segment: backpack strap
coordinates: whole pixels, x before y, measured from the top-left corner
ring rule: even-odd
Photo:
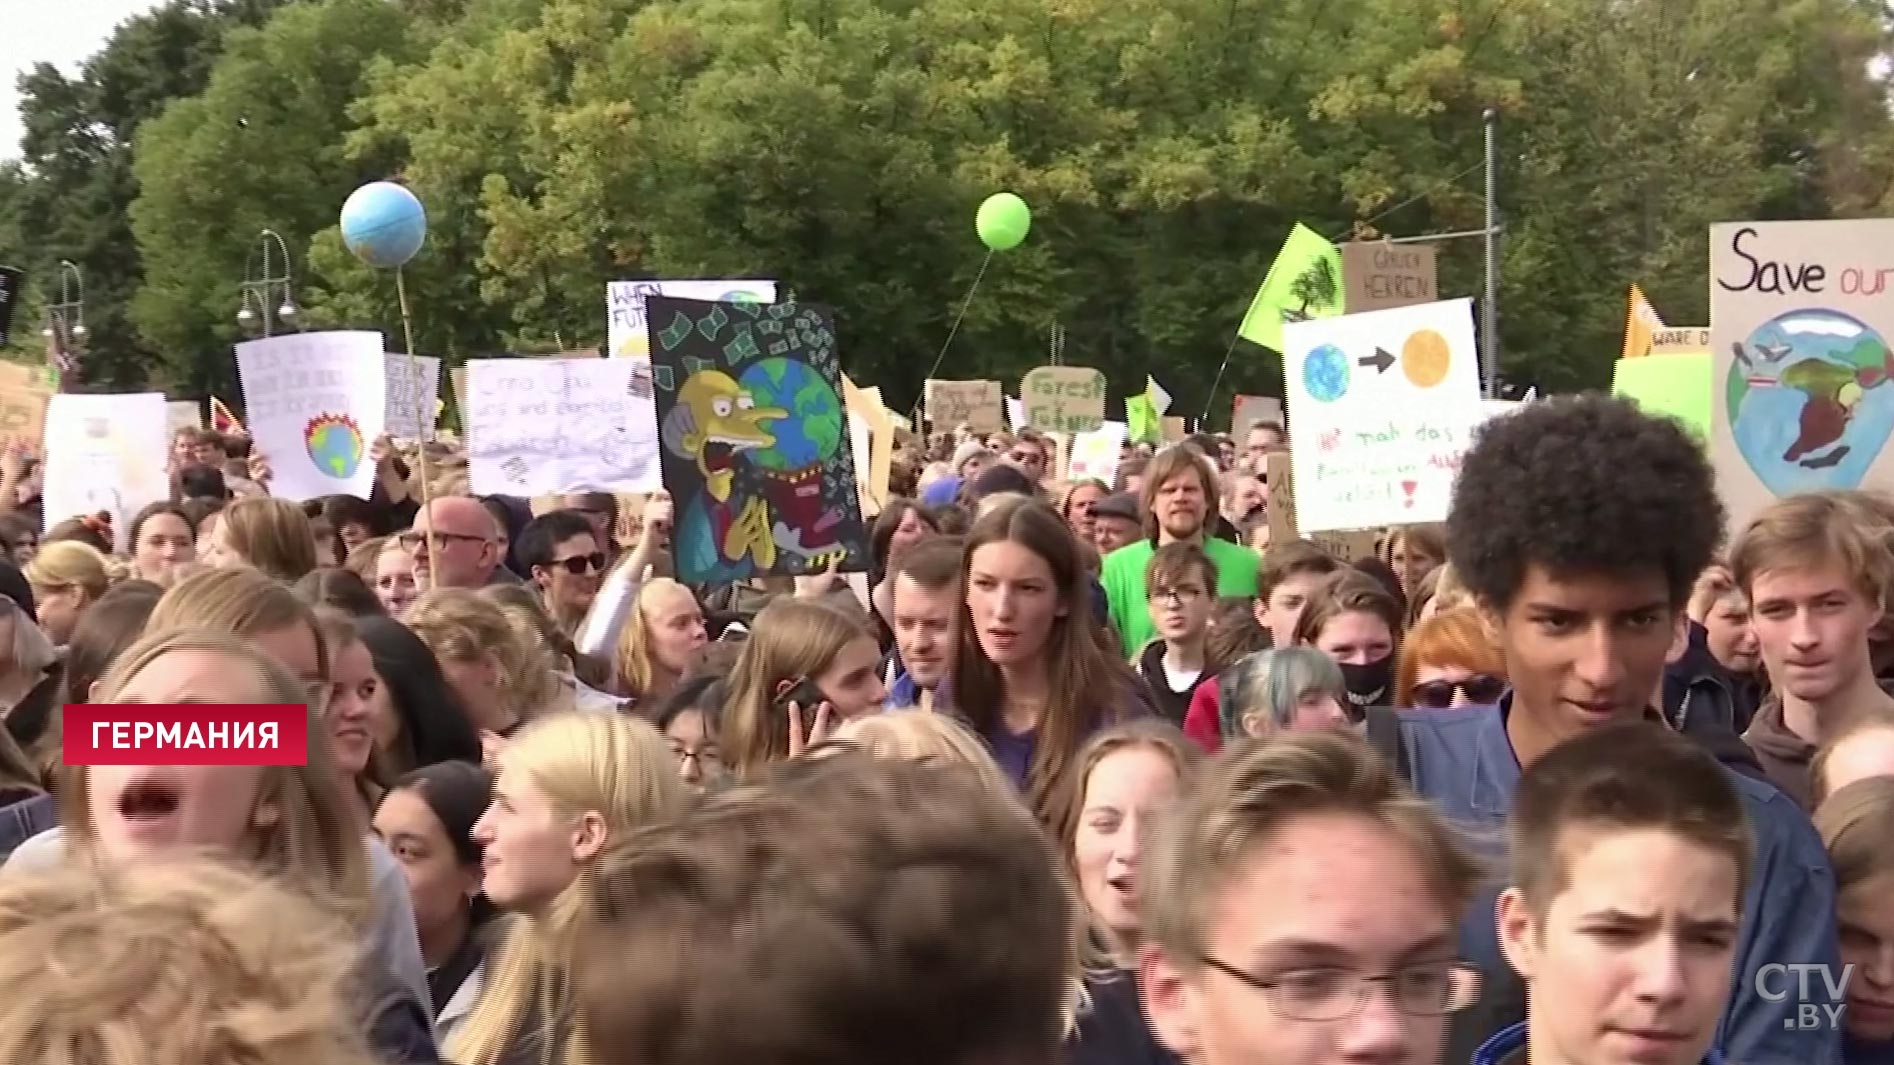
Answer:
[[[1366,707],[1365,728],[1366,738],[1372,747],[1384,757],[1395,769],[1398,776],[1404,781],[1412,783],[1411,768],[1402,734],[1399,716],[1394,708],[1382,706]]]

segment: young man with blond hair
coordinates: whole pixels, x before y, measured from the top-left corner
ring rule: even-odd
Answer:
[[[1612,726],[1566,742],[1533,764],[1520,780],[1508,826],[1511,846],[1511,885],[1498,897],[1497,922],[1502,950],[1528,990],[1527,1020],[1493,1036],[1474,1057],[1475,1065],[1596,1065],[1628,1061],[1643,1065],[1717,1065],[1721,1060],[1713,1045],[1731,986],[1741,905],[1755,855],[1747,815],[1728,774],[1693,742],[1653,722]]]
[[[1478,974],[1456,958],[1456,926],[1473,896],[1480,869],[1442,817],[1399,782],[1386,763],[1357,738],[1339,733],[1305,733],[1272,740],[1248,740],[1225,749],[1170,813],[1145,857],[1140,894],[1147,939],[1140,955],[1138,984],[1154,1034],[1187,1065],[1316,1065],[1349,1060],[1389,1065],[1437,1065],[1446,1039],[1447,1016],[1477,998]]]
[[[1819,746],[1856,716],[1894,711],[1894,700],[1876,684],[1869,636],[1886,611],[1889,589],[1894,586],[1894,531],[1859,492],[1824,492],[1790,496],[1766,508],[1743,532],[1730,552],[1732,574],[1752,605],[1752,624],[1773,689],[1744,735],[1773,783],[1808,809],[1812,805],[1808,766]]]

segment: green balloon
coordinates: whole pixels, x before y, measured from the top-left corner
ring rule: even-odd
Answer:
[[[1026,203],[1017,195],[1008,192],[994,194],[986,199],[979,209],[976,218],[976,229],[980,238],[992,251],[999,252],[1011,250],[1023,242],[1029,231],[1031,223],[1031,212]]]

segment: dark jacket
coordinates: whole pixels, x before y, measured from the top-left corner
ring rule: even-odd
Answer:
[[[1125,971],[1086,979],[1088,1004],[1077,1016],[1076,1029],[1066,1040],[1067,1060],[1071,1065],[1177,1065],[1177,1057],[1156,1041],[1142,1012],[1135,972]]]
[[[1663,710],[1665,718],[1677,731],[1690,735],[1702,730],[1712,730],[1740,735],[1749,727],[1762,700],[1762,685],[1758,679],[1732,673],[1717,660],[1708,647],[1706,629],[1696,622],[1690,622],[1688,648],[1678,661],[1667,666],[1663,684]]]
[[[376,1052],[378,1059],[391,1065],[439,1065],[441,1060],[432,1034],[431,1011],[404,983],[378,966],[371,965],[366,968],[367,1005],[364,1012],[369,1045]]]
[[[1743,901],[1735,980],[1714,1044],[1741,1065],[1806,1065],[1837,1060],[1840,1033],[1798,1030],[1793,1023],[1806,1000],[1764,998],[1757,971],[1771,964],[1821,964],[1839,970],[1834,881],[1822,843],[1805,814],[1779,789],[1725,764],[1744,805],[1755,842],[1753,873]],[[1499,858],[1505,822],[1522,771],[1505,730],[1510,698],[1500,706],[1398,712],[1398,763],[1415,788]],[[1485,984],[1479,1004],[1453,1017],[1447,1061],[1469,1061],[1482,1043],[1525,1018],[1525,989],[1500,952],[1493,914],[1499,886],[1484,891],[1461,929],[1462,956],[1483,971]],[[1370,721],[1370,736],[1385,732]]]
[[[1526,1052],[1528,1044],[1528,1027],[1522,1022],[1496,1034],[1477,1049],[1471,1059],[1472,1065],[1526,1065]],[[1724,1065],[1724,1057],[1713,1045],[1702,1058],[1701,1065]]]
[[[0,865],[25,841],[56,826],[58,822],[58,810],[55,798],[51,794],[34,793],[25,795],[14,795],[0,807]]]
[[[1148,643],[1137,659],[1137,668],[1149,691],[1152,703],[1158,714],[1179,727],[1184,725],[1191,701],[1198,688],[1214,677],[1208,669],[1201,672],[1185,691],[1177,692],[1171,688],[1163,663],[1166,650],[1165,644],[1160,640]]]

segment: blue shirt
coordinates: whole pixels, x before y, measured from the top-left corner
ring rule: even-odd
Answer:
[[[1760,995],[1756,972],[1770,964],[1815,964],[1839,971],[1834,880],[1820,839],[1804,812],[1772,785],[1723,767],[1744,805],[1755,842],[1754,863],[1743,906],[1731,993],[1714,1044],[1739,1065],[1823,1065],[1841,1060],[1839,1032],[1800,1030],[1793,1025],[1803,1002],[1794,994],[1774,1003]],[[1507,702],[1499,707],[1399,711],[1401,738],[1414,788],[1473,835],[1473,842],[1496,858],[1503,855],[1505,820],[1522,771],[1506,731]],[[1499,949],[1493,909],[1500,888],[1484,891],[1461,929],[1464,958],[1484,971],[1489,988],[1511,1012],[1506,1025],[1523,1019],[1524,995]],[[1817,1005],[1839,1005],[1821,999],[1820,980],[1808,988]],[[1485,997],[1478,1009],[1494,1015]],[[1477,1034],[1483,1040],[1498,1028]]]

